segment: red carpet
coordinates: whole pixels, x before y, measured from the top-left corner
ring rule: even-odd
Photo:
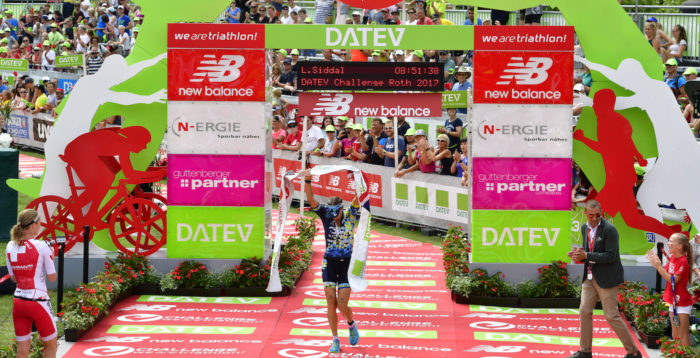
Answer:
[[[321,237],[317,238],[311,272],[306,272],[291,297],[266,298],[135,296],[119,303],[108,316],[72,347],[66,357],[136,356],[179,357],[217,356],[318,358],[323,357],[362,357],[366,358],[399,357],[560,357],[569,355],[578,348],[578,315],[576,310],[522,309],[458,305],[452,302],[444,284],[440,248],[395,237],[373,233],[368,272],[369,290],[351,295],[351,306],[360,327],[361,338],[357,346],[348,346],[347,322],[340,320],[341,354],[328,354],[330,339],[320,267],[324,245]],[[595,351],[602,357],[616,357],[624,355],[624,351],[601,314],[595,316]]]

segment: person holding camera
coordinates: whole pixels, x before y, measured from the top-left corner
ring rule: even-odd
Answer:
[[[56,357],[57,347],[57,331],[49,296],[45,281],[47,277],[52,282],[56,281],[57,276],[53,261],[52,250],[46,242],[34,238],[41,229],[40,216],[38,212],[32,209],[24,209],[18,216],[17,223],[11,230],[11,241],[6,248],[6,254],[7,266],[11,280],[18,284],[14,293],[13,308],[13,321],[17,344],[17,357],[24,358],[28,357],[32,338],[31,331],[34,324],[44,345],[44,358],[51,358]]]

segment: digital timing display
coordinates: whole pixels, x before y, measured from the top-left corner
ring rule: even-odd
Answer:
[[[365,90],[400,91],[404,90],[417,91],[444,91],[443,63],[409,62],[324,62],[304,61],[299,63],[299,69],[297,75],[297,87],[301,90]]]

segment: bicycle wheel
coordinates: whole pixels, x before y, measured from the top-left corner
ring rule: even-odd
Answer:
[[[118,249],[125,253],[132,253],[147,256],[152,254],[165,244],[166,240],[166,215],[164,210],[157,204],[150,200],[143,198],[129,198],[119,205],[111,215],[109,221],[110,235],[113,242]]]
[[[37,198],[28,204],[26,208],[37,210],[42,217],[40,224],[41,229],[35,238],[54,242],[60,237],[66,237],[66,243],[64,252],[68,252],[77,242],[82,241],[82,225],[72,211],[70,203],[67,199],[53,195],[48,195]],[[58,245],[54,245],[54,255],[58,255]]]
[[[167,199],[159,194],[147,192],[135,192],[133,195],[134,198],[142,198],[150,201],[154,203],[160,207],[167,212]],[[121,232],[125,232],[130,230],[128,223],[121,219],[121,217],[116,217],[115,221],[119,226]],[[135,246],[137,240],[131,235],[126,235],[125,238],[129,244]],[[150,248],[149,246],[144,249]]]

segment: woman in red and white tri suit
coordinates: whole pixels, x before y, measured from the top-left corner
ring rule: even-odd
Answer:
[[[17,357],[24,358],[28,356],[31,343],[31,330],[33,321],[45,346],[44,358],[56,358],[57,344],[57,332],[49,297],[45,281],[47,276],[52,283],[56,280],[56,272],[54,267],[51,248],[43,241],[32,239],[40,230],[40,217],[36,210],[26,209],[19,214],[17,222],[11,230],[11,242],[6,246],[7,265],[11,280],[18,284],[14,294],[13,311],[13,319],[18,348]]]

